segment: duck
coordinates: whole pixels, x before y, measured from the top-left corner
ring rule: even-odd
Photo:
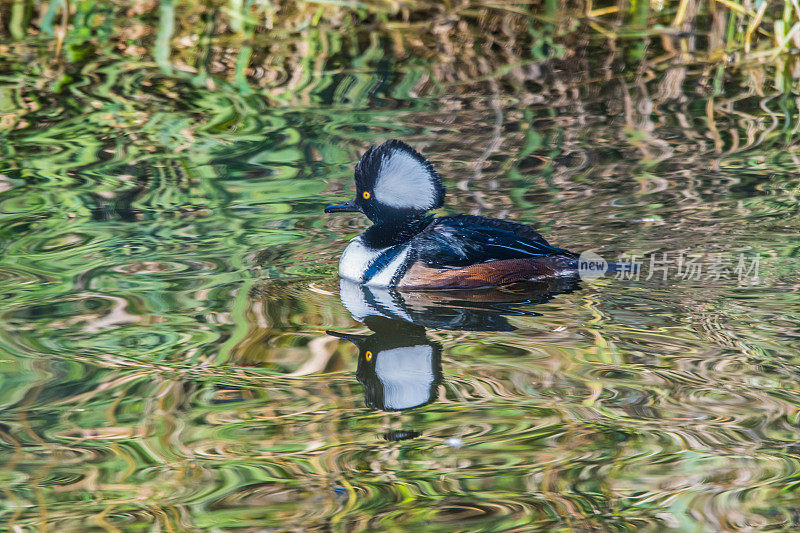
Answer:
[[[532,227],[511,221],[464,214],[436,217],[429,212],[444,206],[445,192],[441,177],[429,160],[403,141],[393,139],[368,149],[356,164],[354,173],[356,197],[344,203],[325,207],[324,213],[360,212],[371,221],[372,225],[349,242],[341,256],[338,271],[341,278],[372,287],[388,287],[399,291],[418,290],[478,289],[556,277],[576,277],[578,270],[578,254],[552,245]]]

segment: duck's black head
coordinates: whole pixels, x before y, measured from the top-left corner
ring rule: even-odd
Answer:
[[[421,218],[427,211],[441,207],[444,202],[445,191],[439,175],[428,160],[404,142],[397,140],[390,140],[377,147],[371,147],[361,158],[355,168],[356,195],[354,199],[343,204],[325,207],[325,213],[342,212],[361,212],[377,225]]]

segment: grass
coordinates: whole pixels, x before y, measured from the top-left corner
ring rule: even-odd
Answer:
[[[344,34],[366,27],[391,41],[397,54],[457,61],[462,54],[470,55],[469,44],[482,44],[485,50],[500,45],[523,59],[540,52],[543,44],[572,48],[586,39],[607,40],[619,48],[653,37],[672,40],[686,60],[731,64],[774,62],[780,56],[793,56],[800,47],[800,6],[797,0],[784,1],[682,0],[677,1],[559,2],[548,0],[505,3],[482,0],[466,1],[325,0],[292,2],[263,0],[155,1],[131,2],[82,0],[51,0],[47,2],[16,0],[0,6],[0,36],[11,43],[40,38],[51,42],[53,56],[70,58],[70,48],[88,42],[101,46],[110,46],[126,56],[148,56],[167,69],[171,58],[181,61],[186,55],[202,56],[202,49],[213,41],[234,54],[224,67],[239,72],[252,68],[258,46],[281,47],[281,40],[289,36],[310,36],[316,31]]]

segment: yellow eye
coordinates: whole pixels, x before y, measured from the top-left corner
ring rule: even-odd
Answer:
[[[362,195],[365,200],[368,200],[371,196],[370,192],[364,191]]]
[[[371,351],[367,351],[365,355],[367,362],[369,362],[371,361],[373,357],[373,353]],[[364,193],[367,194],[369,193]]]

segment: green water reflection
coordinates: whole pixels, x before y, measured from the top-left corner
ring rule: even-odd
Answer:
[[[798,163],[796,94],[774,93],[747,69],[718,70],[676,59],[647,70],[630,64],[630,55],[609,56],[601,43],[572,55],[554,49],[523,64],[497,64],[465,81],[429,65],[394,59],[391,43],[361,35],[326,44],[329,49],[263,88],[242,72],[220,76],[161,65],[100,50],[74,59],[46,84],[49,56],[36,42],[9,44],[0,58],[0,107],[4,118],[0,148],[0,491],[0,520],[23,530],[205,530],[421,528],[437,531],[541,527],[583,530],[721,530],[798,528],[800,310],[798,292]],[[446,213],[468,212],[532,223],[555,244],[612,258],[663,252],[760,258],[759,280],[719,279],[603,279],[516,306],[501,318],[512,327],[484,331],[427,324],[411,338],[432,351],[431,397],[406,411],[372,394],[357,348],[326,333],[372,334],[340,302],[336,263],[346,241],[366,227],[359,216],[323,217],[322,207],[351,194],[352,165],[369,145],[391,137],[403,138],[433,159],[448,186]],[[418,315],[431,316],[417,300]]]

